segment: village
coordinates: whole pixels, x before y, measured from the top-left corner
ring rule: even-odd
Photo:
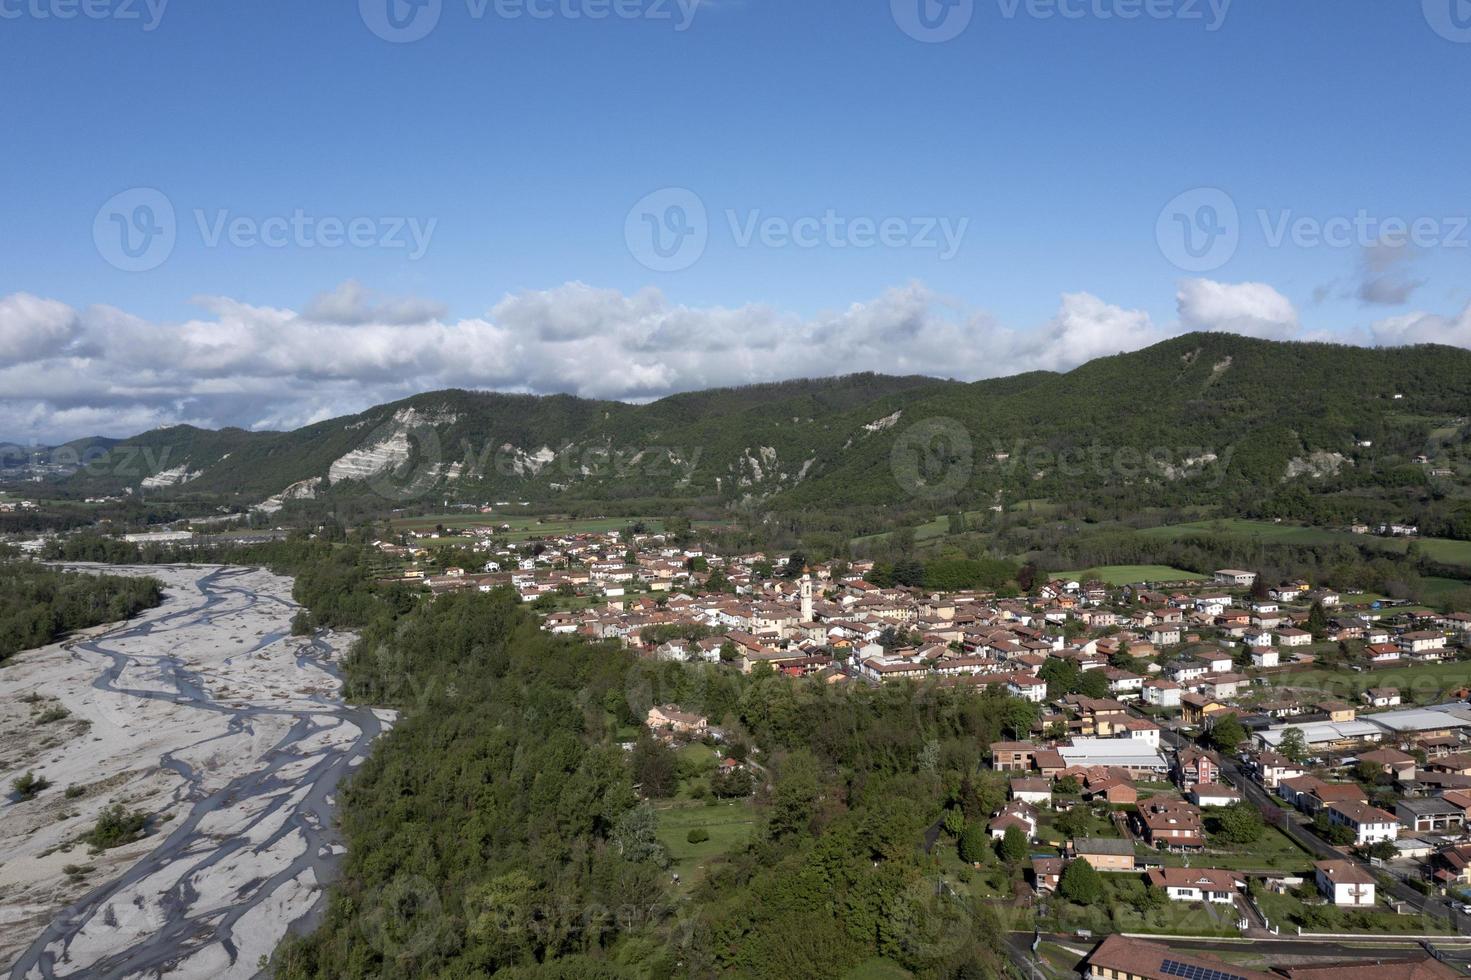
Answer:
[[[1005,779],[1007,800],[986,827],[997,848],[1010,835],[1025,841],[1027,901],[1045,909],[1077,862],[1089,865],[1116,899],[1111,882],[1139,882],[1217,934],[1266,938],[1323,935],[1452,935],[1471,918],[1471,825],[1471,711],[1462,661],[1471,645],[1471,616],[1341,595],[1327,583],[1263,583],[1248,569],[1218,569],[1207,580],[1112,587],[1096,580],[1044,578],[1024,594],[875,586],[871,561],[807,564],[800,556],[753,554],[725,558],[664,534],[567,533],[488,549],[480,569],[450,568],[417,576],[432,593],[510,586],[542,613],[544,630],[621,643],[646,659],[717,664],[744,674],[771,672],[833,685],[935,684],[992,688],[1036,706],[1031,731],[990,746],[991,770]],[[647,726],[669,740],[706,739],[719,721],[664,704],[649,711]],[[433,532],[423,542],[379,545],[409,558],[428,556]]]

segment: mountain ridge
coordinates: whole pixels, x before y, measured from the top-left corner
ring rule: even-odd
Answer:
[[[394,499],[583,499],[683,498],[781,508],[937,502],[939,489],[961,503],[984,504],[1029,492],[1046,499],[1075,487],[1094,494],[1150,486],[1161,496],[1317,480],[1325,488],[1397,468],[1450,437],[1453,458],[1465,436],[1463,415],[1471,411],[1471,351],[1439,345],[1387,348],[1264,340],[1222,333],[1190,333],[1135,351],[1095,359],[1065,373],[1036,371],[967,383],[925,377],[858,374],[679,393],[647,404],[453,389],[427,392],[283,433],[173,426],[122,440],[82,439],[59,448],[89,455],[85,465],[50,475],[55,489],[79,494],[127,491],[213,497],[235,504],[277,506],[330,494],[364,492]],[[1068,460],[1092,454],[1082,473]],[[1121,462],[1153,452],[1154,463]],[[931,480],[937,467],[948,472],[943,485]]]

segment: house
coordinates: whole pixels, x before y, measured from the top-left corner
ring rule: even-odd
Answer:
[[[1405,779],[1413,777],[1418,763],[1414,757],[1393,748],[1383,748],[1377,750],[1361,753],[1358,757],[1358,762],[1373,765],[1381,772],[1392,775],[1398,779]]]
[[[1162,679],[1151,679],[1144,683],[1142,689],[1142,696],[1144,701],[1149,704],[1164,708],[1180,708],[1183,691],[1182,685],[1174,681]]]
[[[1120,726],[1114,726],[1126,732],[1129,738],[1143,743],[1153,748],[1159,748],[1162,729],[1157,723],[1142,719],[1128,719]]]
[[[1182,717],[1187,724],[1199,725],[1212,715],[1228,710],[1229,706],[1218,700],[1198,694],[1191,693],[1183,695],[1181,699]]]
[[[1149,627],[1146,631],[1146,635],[1150,642],[1159,647],[1176,645],[1180,643],[1182,638],[1182,631],[1179,624],[1162,623]]]
[[[1387,642],[1383,643],[1375,643],[1367,645],[1365,649],[1365,655],[1369,662],[1376,665],[1393,663],[1399,661],[1401,657],[1400,647],[1394,644]]]
[[[1463,827],[1465,823],[1465,809],[1442,797],[1418,797],[1397,800],[1395,806],[1395,815],[1400,824],[1413,832],[1424,832],[1445,833]]]
[[[1045,778],[1037,777],[1014,778],[1010,782],[1010,794],[1012,799],[1034,804],[1050,804],[1052,795],[1051,781]]]
[[[1031,863],[1030,875],[1032,886],[1039,895],[1051,894],[1055,891],[1060,881],[1061,875],[1064,869],[1064,862],[1061,858],[1049,857],[1034,858]]]
[[[1471,884],[1471,844],[1460,844],[1445,847],[1436,852],[1431,861],[1432,878],[1438,883],[1444,886],[1459,884]]]
[[[1244,886],[1244,877],[1235,872],[1215,869],[1170,868],[1154,868],[1147,873],[1146,879],[1151,886],[1163,889],[1171,900],[1191,902],[1206,901],[1222,904],[1232,903],[1237,893]]]
[[[1047,682],[1036,676],[1023,673],[1016,673],[1007,676],[1006,684],[1008,692],[1015,696],[1034,703],[1041,703],[1046,700],[1047,688]]]
[[[993,839],[1001,839],[1009,828],[1016,827],[1029,840],[1036,836],[1038,821],[1038,812],[1032,804],[1019,800],[1013,800],[1005,805],[992,819],[988,826],[988,832]]]
[[[1200,783],[1191,788],[1187,797],[1196,805],[1202,807],[1222,807],[1241,802],[1242,794],[1233,787],[1227,785],[1211,783]]]
[[[708,729],[708,720],[702,715],[684,711],[673,705],[664,705],[650,708],[646,717],[646,726],[655,731],[669,731],[677,734],[696,735],[704,734]]]
[[[998,771],[1016,771],[1027,772],[1032,770],[1036,751],[1036,746],[1029,742],[998,742],[992,744],[992,769]]]
[[[1218,768],[1212,757],[1193,745],[1188,745],[1176,753],[1174,771],[1175,781],[1184,789],[1199,783],[1215,783],[1219,775]]]
[[[1401,695],[1398,689],[1393,687],[1381,687],[1365,690],[1361,696],[1364,701],[1372,707],[1389,707],[1401,705],[1402,701]]]
[[[1221,569],[1214,572],[1213,579],[1217,584],[1242,587],[1249,587],[1254,584],[1257,578],[1256,573],[1248,571],[1235,569]]]
[[[1369,872],[1357,863],[1346,860],[1326,860],[1315,863],[1317,888],[1330,901],[1337,906],[1372,907],[1375,903],[1375,880]]]
[[[1082,975],[1085,980],[1219,980],[1283,980],[1278,974],[1244,968],[1204,954],[1185,952],[1178,943],[1166,943],[1130,938],[1116,933],[1106,937],[1088,957]]]
[[[1312,644],[1313,638],[1310,632],[1294,628],[1279,628],[1275,633],[1278,646],[1287,648],[1308,646]]]
[[[1256,764],[1258,779],[1266,789],[1276,789],[1282,780],[1302,777],[1306,771],[1301,765],[1276,752],[1264,751],[1257,757]]]
[[[1145,841],[1156,849],[1177,850],[1201,849],[1204,845],[1203,826],[1199,809],[1193,805],[1182,801],[1151,798],[1139,807],[1137,817]]]
[[[1251,651],[1252,666],[1259,669],[1274,668],[1280,666],[1280,654],[1275,648],[1268,646],[1254,647]]]
[[[1072,841],[1070,849],[1075,859],[1085,860],[1099,872],[1133,872],[1136,866],[1136,862],[1133,844],[1127,840],[1107,838],[1080,838]]]
[[[1428,652],[1445,650],[1446,638],[1444,634],[1432,631],[1406,632],[1399,637],[1399,646],[1402,652],[1407,655],[1422,655]]]
[[[1392,841],[1398,837],[1400,826],[1396,816],[1364,802],[1334,802],[1326,806],[1329,823],[1336,826],[1346,826],[1354,832],[1356,845],[1368,846],[1383,840]]]

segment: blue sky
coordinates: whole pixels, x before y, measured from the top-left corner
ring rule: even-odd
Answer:
[[[713,0],[618,0],[627,16],[587,17],[614,0],[554,0],[546,18],[502,16],[519,0],[443,0],[433,31],[409,44],[385,41],[368,26],[391,0],[213,0],[202,3],[89,0],[102,18],[56,16],[82,0],[0,0],[0,60],[7,148],[0,161],[0,296],[8,297],[12,359],[44,360],[62,390],[53,395],[0,379],[0,436],[49,435],[79,426],[180,420],[291,425],[421,385],[476,383],[476,376],[374,357],[356,373],[316,364],[309,371],[181,357],[178,376],[96,393],[96,362],[137,367],[105,349],[120,316],[170,349],[186,324],[218,324],[231,343],[293,343],[284,334],[327,326],[367,328],[365,343],[392,346],[392,330],[476,320],[540,344],[641,326],[599,357],[646,348],[685,314],[738,348],[745,330],[766,350],[774,323],[832,347],[833,359],[802,362],[803,374],[866,368],[912,321],[887,321],[856,348],[840,342],[854,309],[926,307],[948,324],[945,340],[995,345],[999,356],[956,366],[962,376],[1071,363],[1045,348],[1073,336],[1069,322],[1092,315],[1089,354],[1193,326],[1371,342],[1471,337],[1471,233],[1465,93],[1471,80],[1471,3],[1466,0],[1062,0],[1058,3],[974,0],[966,29],[940,44],[913,39],[900,26],[923,4],[947,28],[938,0]],[[568,348],[537,346],[518,360],[481,365],[485,386],[636,398],[736,379],[684,354],[628,362],[635,383],[596,382]],[[669,272],[647,266],[630,208],[663,188],[688,189],[704,210],[704,252]],[[157,189],[175,212],[173,250],[145,271],[124,271],[97,235],[133,218],[137,188]],[[1201,220],[1199,188],[1220,188],[1238,212],[1239,245],[1194,268],[1159,229]],[[336,246],[315,230],[266,248],[251,236],[294,214],[363,224],[362,247]],[[299,387],[313,376],[332,391],[276,414],[243,409],[274,372]],[[843,223],[831,244],[797,248],[786,237],[801,219],[829,215]],[[865,248],[850,222],[896,222],[892,243]],[[1397,219],[1421,225],[1410,248],[1382,247],[1380,230]],[[1331,246],[1312,237],[1322,222],[1360,217],[1362,227]],[[755,376],[782,371],[755,354],[734,359]],[[742,242],[741,229],[770,218],[772,233]],[[1272,229],[1299,218],[1304,228],[1274,245]],[[211,403],[209,389],[233,385],[239,398]],[[99,214],[121,192],[120,219]],[[240,236],[209,237],[240,218]],[[945,374],[919,356],[906,366]]]

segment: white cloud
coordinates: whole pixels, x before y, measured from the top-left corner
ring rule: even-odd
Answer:
[[[628,294],[578,283],[505,296],[482,318],[448,320],[430,302],[380,297],[351,282],[314,299],[304,311],[251,305],[225,296],[198,299],[204,315],[179,323],[153,323],[109,306],[78,309],[21,293],[0,300],[0,438],[49,442],[93,434],[124,436],[169,423],[288,430],[428,390],[455,387],[645,401],[678,391],[862,371],[974,380],[1038,369],[1067,370],[1094,358],[1144,347],[1186,329],[1230,330],[1260,336],[1293,336],[1298,330],[1297,314],[1288,300],[1268,286],[1191,280],[1179,285],[1179,323],[1156,324],[1146,311],[1116,306],[1088,293],[1065,294],[1052,318],[1030,329],[1018,329],[917,283],[891,288],[868,300],[807,316],[763,306],[695,307],[674,303],[655,288]],[[1375,343],[1434,340],[1471,346],[1470,311],[1454,322],[1426,314],[1385,321],[1370,331]]]
[[[0,298],[0,363],[16,364],[46,358],[65,350],[79,335],[80,329],[74,312],[65,304],[24,293],[19,293]]]
[[[1270,339],[1288,339],[1297,334],[1300,326],[1298,313],[1291,301],[1269,285],[1252,282],[1232,284],[1197,278],[1181,281],[1177,294],[1177,306],[1181,324],[1187,330],[1223,331]]]
[[[1467,305],[1455,318],[1428,313],[1418,312],[1381,320],[1371,325],[1368,331],[1375,345],[1391,346],[1417,344],[1439,344],[1471,348],[1471,305]]]

